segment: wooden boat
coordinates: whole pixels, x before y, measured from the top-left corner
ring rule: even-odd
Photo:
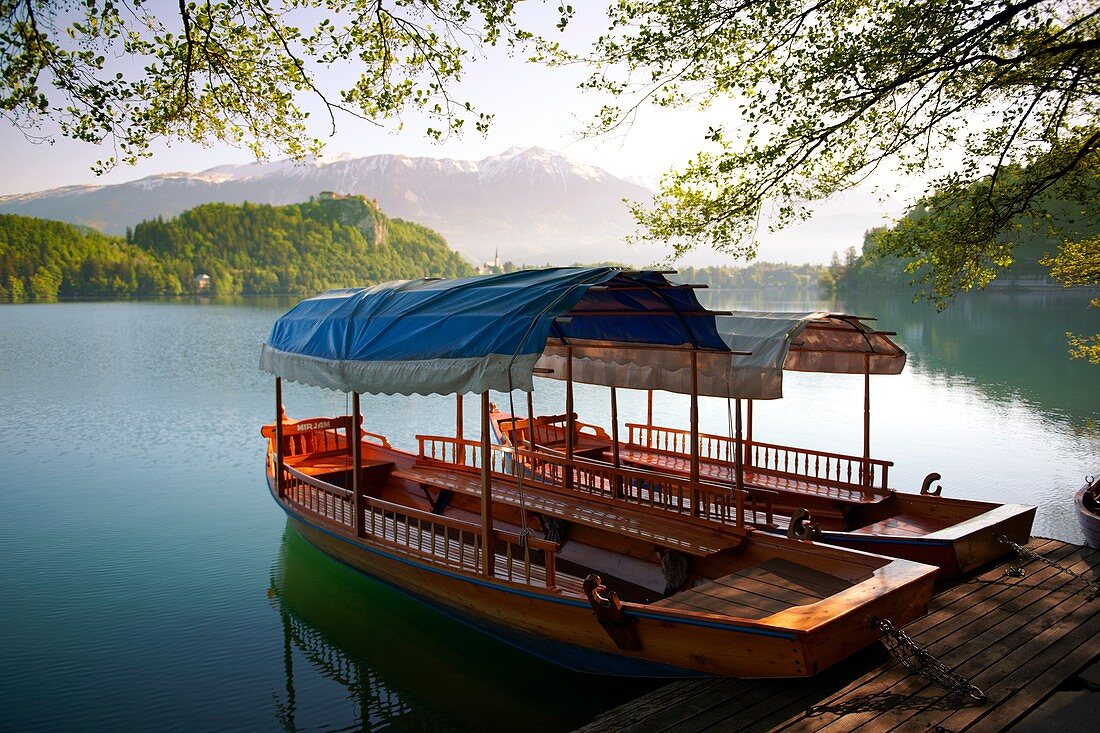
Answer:
[[[899,492],[885,487],[888,461],[871,459],[882,478],[868,487],[859,482],[861,457],[772,444],[744,441],[744,485],[761,509],[749,515],[750,524],[765,531],[787,533],[795,516],[795,532],[811,531],[823,542],[936,565],[944,578],[975,570],[1012,550],[999,539],[1003,536],[1023,545],[1028,540],[1036,508],[948,497],[930,484],[940,477],[934,473],[918,493]],[[690,459],[684,446],[689,438],[688,431],[627,422],[628,440],[619,444],[619,462],[624,466],[681,476],[690,475]],[[736,450],[735,440],[727,436],[699,433],[703,455],[699,460],[700,481],[711,486],[734,485],[736,468],[727,457]],[[575,425],[577,453],[605,463],[614,463],[610,436],[601,428],[576,421]],[[500,412],[493,414],[497,440],[509,446],[514,436],[512,416]],[[565,431],[561,416],[537,416],[538,431]],[[564,441],[551,437],[549,448],[560,448]],[[516,421],[522,441],[527,420]]]
[[[1076,493],[1074,501],[1079,522],[1087,545],[1100,549],[1100,478],[1087,477],[1085,485]]]
[[[897,492],[887,484],[891,462],[871,457],[869,435],[869,375],[899,373],[906,355],[884,332],[872,330],[856,317],[839,314],[742,313],[718,318],[719,327],[735,345],[738,333],[747,332],[743,344],[769,355],[766,363],[747,366],[733,362],[730,369],[750,372],[730,379],[757,399],[780,398],[782,370],[850,373],[858,370],[865,375],[864,456],[855,456],[757,441],[752,438],[752,399],[748,400],[748,437],[741,439],[741,400],[736,403],[737,430],[726,436],[653,425],[652,394],[650,390],[647,424],[627,423],[625,440],[620,441],[613,400],[614,438],[599,426],[578,422],[576,414],[529,416],[525,419],[501,412],[493,413],[494,438],[503,445],[525,445],[545,451],[556,451],[615,465],[681,476],[695,476],[708,485],[737,486],[751,491],[767,509],[750,517],[751,524],[767,531],[791,532],[791,517],[797,517],[794,532],[812,531],[825,542],[936,565],[944,578],[968,572],[1012,551],[1001,536],[1023,545],[1029,538],[1036,507],[944,497],[939,486],[932,487],[940,474],[929,474],[918,494]],[[763,378],[751,369],[768,369]]]
[[[815,674],[879,638],[872,619],[887,618],[899,626],[925,613],[935,572],[932,566],[756,531],[747,520],[756,499],[748,492],[679,477],[491,442],[489,389],[530,391],[549,338],[559,344],[611,336],[631,365],[655,351],[665,359],[729,358],[713,327],[714,314],[701,307],[690,289],[671,285],[661,274],[594,268],[529,271],[494,277],[394,283],[363,290],[335,291],[302,302],[277,322],[261,356],[261,367],[275,374],[277,420],[262,431],[268,442],[267,475],[271,494],[300,535],[326,553],[507,642],[576,670],[637,675],[672,676],[711,674],[750,677],[801,677]],[[395,449],[383,435],[361,429],[360,393],[458,393],[455,436],[420,435],[416,453]],[[283,410],[282,379],[351,392],[351,415],[289,420]],[[462,434],[462,394],[481,394],[481,440],[466,440]],[[558,481],[535,483],[523,468],[536,465]]]

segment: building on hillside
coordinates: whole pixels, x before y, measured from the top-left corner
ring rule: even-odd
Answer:
[[[211,277],[206,273],[202,273],[194,278],[194,288],[196,293],[202,293],[207,291],[211,288],[212,281]]]
[[[494,259],[490,262],[485,262],[478,266],[476,269],[477,274],[481,275],[494,274],[502,274],[504,271],[499,258],[499,248],[496,248],[494,254]]]

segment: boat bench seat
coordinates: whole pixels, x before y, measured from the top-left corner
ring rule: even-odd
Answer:
[[[706,556],[740,545],[741,537],[729,530],[699,526],[674,515],[664,516],[626,506],[614,506],[590,501],[587,497],[579,496],[575,499],[533,484],[525,483],[523,489],[523,505],[528,510],[589,526],[639,538],[660,546],[699,556]],[[422,486],[481,497],[481,474],[431,466],[415,465],[410,468],[394,471],[393,477],[416,483]],[[516,483],[494,479],[492,483],[492,500],[519,507],[521,494]]]

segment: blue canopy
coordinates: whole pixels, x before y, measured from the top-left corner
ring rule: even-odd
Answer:
[[[398,281],[367,288],[331,291],[302,301],[277,321],[261,353],[261,368],[283,378],[347,392],[418,394],[482,392],[486,390],[531,389],[534,366],[550,342],[561,345],[628,344],[642,348],[678,346],[728,353],[729,349],[717,330],[713,314],[702,307],[691,288],[673,285],[659,272],[626,272],[615,267],[543,269],[463,279]]]

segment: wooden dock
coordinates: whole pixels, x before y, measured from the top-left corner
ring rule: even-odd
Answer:
[[[1008,576],[1005,570],[1020,564],[1014,554],[1001,563],[938,587],[927,615],[904,628],[915,642],[987,694],[984,703],[953,695],[906,670],[877,645],[811,679],[791,681],[712,679],[676,681],[600,716],[581,731],[827,731],[1004,731],[1031,714],[1060,686],[1100,655],[1100,599],[1082,582],[1039,561],[1023,562],[1023,577]],[[1100,578],[1100,551],[1036,537],[1027,546],[1045,558],[1093,580]]]

